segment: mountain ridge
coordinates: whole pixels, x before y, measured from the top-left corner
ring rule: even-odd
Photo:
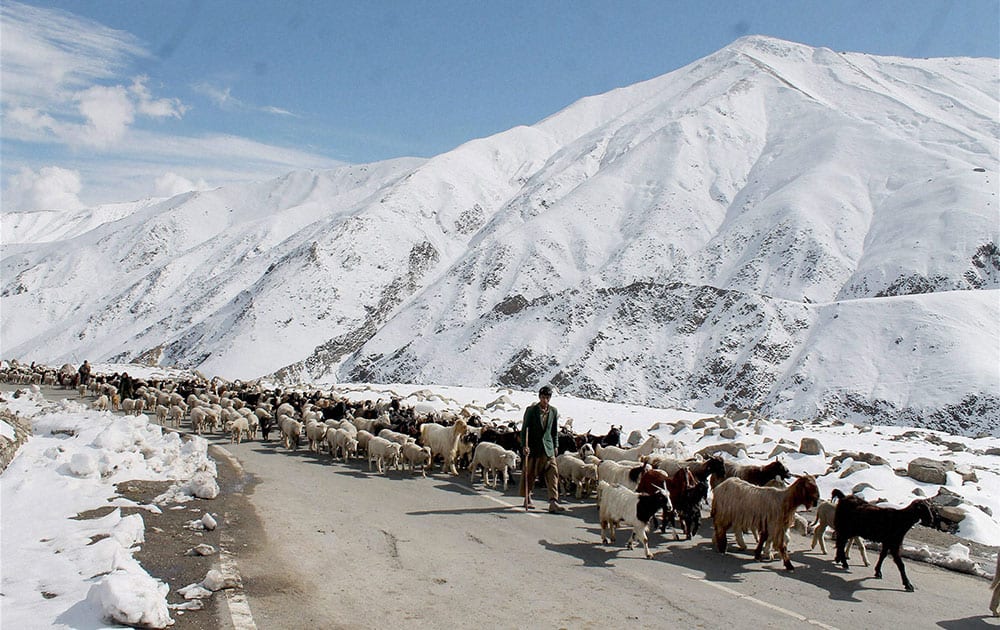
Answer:
[[[546,381],[577,395],[706,410],[729,406],[793,416],[839,415],[864,422],[895,422],[924,415],[968,434],[1000,425],[1000,339],[1000,262],[996,189],[1000,125],[985,112],[997,110],[997,98],[978,86],[1000,87],[995,60],[952,59],[920,60],[841,53],[753,35],[673,72],[601,95],[587,97],[536,123],[471,141],[439,156],[293,173],[268,182],[136,203],[135,211],[99,226],[69,217],[4,214],[2,277],[4,355],[35,355],[41,360],[152,360],[245,379],[274,374],[288,382],[330,382],[349,379],[531,387]],[[932,329],[954,309],[978,325],[951,344]],[[877,340],[878,348],[859,345],[838,319],[838,310],[857,327],[852,336]],[[909,391],[918,378],[948,380],[949,386]],[[851,354],[861,358],[868,381],[852,380]],[[60,239],[37,240],[44,219]],[[878,384],[887,379],[907,385],[896,391]],[[908,342],[918,348],[905,357],[897,351]]]

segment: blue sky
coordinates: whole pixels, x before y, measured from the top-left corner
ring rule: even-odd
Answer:
[[[298,168],[321,168],[407,156],[434,156],[469,140],[540,120],[582,98],[664,74],[718,50],[744,34],[761,34],[836,50],[914,57],[1000,57],[1000,0],[600,2],[443,2],[373,2],[221,0],[83,0],[21,3],[3,0],[0,10],[2,210],[63,209],[161,195],[277,176]]]

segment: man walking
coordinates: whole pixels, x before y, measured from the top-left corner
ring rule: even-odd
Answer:
[[[563,512],[565,508],[558,503],[558,472],[556,462],[558,411],[549,404],[553,393],[549,386],[543,386],[539,391],[539,401],[525,410],[522,423],[521,438],[524,450],[523,454],[524,466],[522,479],[524,494],[524,510],[534,509],[531,499],[532,489],[539,474],[544,474],[549,502],[549,513]]]

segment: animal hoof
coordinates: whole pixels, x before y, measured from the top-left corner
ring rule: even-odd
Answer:
[[[912,584],[906,584],[904,588],[906,592],[914,592],[915,588]]]

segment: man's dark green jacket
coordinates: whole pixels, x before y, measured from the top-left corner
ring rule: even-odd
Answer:
[[[543,426],[540,409],[537,403],[526,408],[524,413],[521,434],[521,442],[529,447],[531,456],[539,456],[544,452],[547,456],[552,457],[556,456],[558,413],[557,409],[550,405],[548,409],[547,420],[547,426]]]

